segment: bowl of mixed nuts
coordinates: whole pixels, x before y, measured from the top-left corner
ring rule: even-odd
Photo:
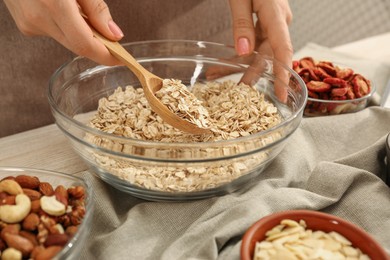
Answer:
[[[369,100],[375,91],[375,89],[370,80],[355,71],[351,68],[328,61],[317,61],[310,57],[306,57],[293,61],[293,68],[302,78],[306,84],[308,91],[308,99],[304,114],[306,116],[322,116],[356,112],[365,108],[368,104]]]
[[[195,135],[178,130],[163,121],[150,107],[137,78],[127,67],[121,66],[108,67],[99,65],[83,57],[78,57],[59,68],[52,77],[49,84],[49,100],[57,125],[69,139],[75,150],[99,178],[122,191],[146,200],[167,200],[174,201],[200,199],[232,192],[249,185],[282,150],[288,138],[300,124],[307,98],[307,92],[303,81],[292,69],[258,53],[244,59],[237,57],[233,47],[215,43],[180,40],[159,41],[137,42],[122,45],[147,69],[165,80],[160,94],[161,100],[179,115],[191,118],[193,122],[199,122],[209,129],[208,133]],[[282,101],[275,93],[275,84],[286,91],[286,100]],[[186,101],[195,98],[199,101],[195,107]],[[245,75],[246,83],[240,81]],[[166,89],[165,82],[169,83]]]
[[[0,167],[1,178],[0,183],[0,245],[1,259],[67,259],[78,258],[80,251],[85,245],[85,240],[88,235],[93,208],[93,204],[91,187],[81,178],[61,173],[37,169],[23,168]]]
[[[361,228],[350,222],[334,215],[312,210],[288,210],[271,214],[262,218],[251,226],[246,232],[243,237],[240,251],[242,260],[281,259],[327,259],[331,260],[338,259],[357,259],[361,260],[376,259],[381,259],[386,260],[390,258],[380,244],[369,234]]]

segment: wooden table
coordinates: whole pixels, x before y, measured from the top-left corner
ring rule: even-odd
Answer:
[[[74,174],[80,172],[85,171],[88,167],[73,150],[69,142],[56,125],[52,124],[52,125],[47,126],[5,137],[0,138],[0,166],[27,167],[58,171],[70,174]]]

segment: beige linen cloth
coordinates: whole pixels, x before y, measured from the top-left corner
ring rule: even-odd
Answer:
[[[247,187],[237,192],[223,196],[196,201],[175,203],[167,202],[148,202],[119,191],[101,181],[88,171],[80,174],[91,182],[95,190],[96,207],[89,238],[79,259],[170,259],[239,259],[239,252],[243,233],[257,220],[271,213],[291,209],[311,209],[330,213],[346,219],[366,230],[390,253],[390,189],[385,183],[386,176],[385,155],[385,138],[390,132],[390,109],[372,106],[358,113],[314,118],[304,118],[299,128],[288,140],[284,149],[263,173]]]

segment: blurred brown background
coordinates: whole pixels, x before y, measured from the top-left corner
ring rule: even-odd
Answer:
[[[1,95],[0,108],[0,137],[31,129],[53,123],[46,95],[49,78],[58,67],[72,58],[73,54],[51,39],[43,37],[26,37],[19,32],[3,1],[0,1],[0,22],[1,26],[0,43],[0,91]],[[114,19],[123,30],[125,35],[123,42],[160,39],[187,39],[211,41],[228,44],[232,44],[231,14],[227,0],[132,0],[122,1],[106,0],[109,6]],[[310,41],[330,47],[384,32],[390,31],[390,0],[332,0],[295,0],[290,2],[294,17],[290,30],[294,47],[296,51]]]
[[[53,121],[46,95],[49,78],[59,66],[72,58],[73,54],[53,40],[45,37],[26,37],[19,32],[3,1],[0,1],[0,22],[1,26],[0,43],[0,91],[1,95],[0,108],[0,137],[16,133],[52,123]],[[106,0],[115,21],[122,29],[125,35],[122,42],[126,42],[159,39],[187,39],[202,40],[228,43],[232,43],[232,37],[229,6],[227,0],[164,0],[120,1]]]

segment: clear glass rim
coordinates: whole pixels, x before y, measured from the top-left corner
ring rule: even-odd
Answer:
[[[324,103],[334,103],[338,104],[351,103],[363,101],[368,99],[373,96],[373,95],[376,91],[376,89],[375,85],[372,84],[371,87],[371,92],[366,95],[359,98],[342,100],[332,100],[318,99],[310,97],[307,98],[308,101]]]

